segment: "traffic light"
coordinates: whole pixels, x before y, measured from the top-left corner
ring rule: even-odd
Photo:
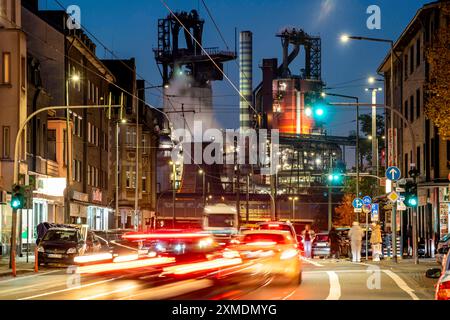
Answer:
[[[14,185],[16,186],[13,186],[11,202],[11,207],[15,210],[23,209],[25,204],[24,188],[19,185]]]
[[[327,111],[326,106],[326,104],[322,98],[316,93],[310,93],[305,96],[305,115],[308,117],[313,118],[318,121],[323,120],[326,116]]]
[[[408,181],[405,186],[405,205],[410,208],[414,208],[418,207],[418,192],[417,183],[416,183],[412,181]]]
[[[333,172],[333,173],[328,175],[328,179],[329,185],[334,185],[336,186],[343,185],[345,174],[341,172]]]

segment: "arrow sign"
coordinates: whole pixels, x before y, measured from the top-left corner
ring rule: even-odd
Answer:
[[[375,222],[379,220],[379,204],[373,204],[372,207],[372,221]]]
[[[352,204],[355,209],[362,209],[362,208],[364,205],[363,201],[360,199],[358,198],[354,200]]]
[[[372,198],[368,196],[367,196],[363,198],[363,201],[364,205],[371,205],[372,203]]]
[[[395,182],[399,180],[401,177],[401,170],[397,167],[389,167],[386,171],[386,178],[390,180]]]

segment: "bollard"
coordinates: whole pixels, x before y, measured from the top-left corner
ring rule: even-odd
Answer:
[[[39,266],[38,257],[38,247],[36,247],[35,250],[35,257],[34,272],[37,273],[38,273]]]
[[[14,249],[13,249],[11,254],[12,270],[12,276],[15,277],[16,277],[17,274],[16,269],[16,253]]]

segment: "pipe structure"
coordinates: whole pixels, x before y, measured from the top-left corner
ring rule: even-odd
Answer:
[[[248,104],[252,102],[253,88],[253,36],[252,32],[248,31],[244,31],[240,33],[240,56],[239,60],[240,68],[240,89],[241,93],[240,104],[240,127],[242,131],[246,130],[250,128],[250,110],[251,106]]]

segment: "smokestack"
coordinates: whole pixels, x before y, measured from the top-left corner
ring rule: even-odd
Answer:
[[[240,90],[242,95],[240,99],[240,126],[241,130],[245,130],[250,128],[250,106],[252,103],[253,81],[252,82],[253,70],[253,38],[252,32],[248,31],[244,31],[240,33]]]

